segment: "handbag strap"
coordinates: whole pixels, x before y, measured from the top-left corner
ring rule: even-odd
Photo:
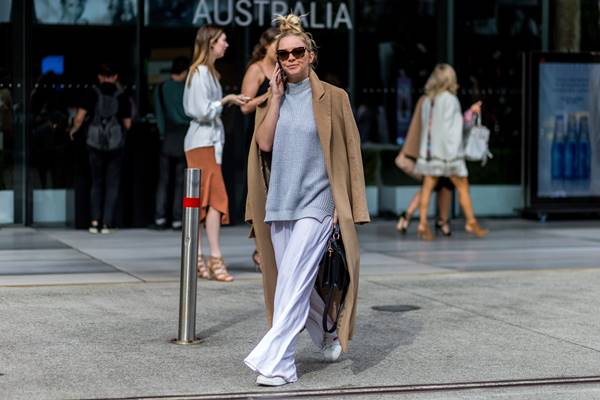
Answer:
[[[428,129],[427,138],[426,157],[427,161],[430,161],[432,156],[431,149],[431,139],[432,123],[432,119],[434,104],[434,100],[432,97],[431,102],[431,106],[429,112]]]
[[[349,288],[349,284],[348,286],[344,288],[342,292],[341,299],[336,309],[336,319],[333,324],[331,328],[328,328],[328,312],[331,307],[333,303],[334,295],[334,288],[330,289],[328,293],[327,298],[325,301],[325,305],[322,322],[323,330],[328,333],[333,333],[337,327],[339,319],[340,312]],[[332,241],[340,238],[340,229],[338,224],[336,224],[333,229],[333,233],[328,242],[328,251],[333,254]]]
[[[337,327],[339,319],[340,312],[345,300],[346,295],[348,291],[348,288],[345,288],[342,293],[341,300],[337,307],[336,312],[336,319],[333,324],[331,328],[328,328],[328,323],[327,319],[328,315],[328,311],[333,303],[334,291],[333,289],[329,291],[326,301],[322,324],[324,331],[328,333],[333,333]]]
[[[481,114],[473,112],[473,120],[474,118],[473,125],[476,126],[480,126],[482,125],[481,120]]]

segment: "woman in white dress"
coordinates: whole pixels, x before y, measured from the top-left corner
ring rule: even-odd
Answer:
[[[427,97],[423,103],[421,113],[421,139],[418,159],[415,168],[415,173],[424,176],[420,204],[420,216],[418,230],[418,237],[431,241],[434,237],[428,226],[427,219],[427,212],[431,195],[440,177],[447,177],[451,180],[459,194],[459,201],[466,219],[465,230],[479,237],[484,237],[489,233],[488,229],[483,229],[478,223],[474,215],[471,199],[469,193],[468,172],[465,161],[463,146],[463,129],[464,123],[470,124],[474,113],[481,113],[481,102],[474,103],[464,117],[456,93],[458,89],[456,74],[453,68],[447,64],[438,64],[427,81],[425,88],[425,93]]]

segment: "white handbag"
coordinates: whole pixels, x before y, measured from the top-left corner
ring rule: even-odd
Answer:
[[[484,166],[487,162],[487,160],[493,158],[492,154],[489,150],[489,142],[490,130],[481,124],[481,119],[479,114],[475,114],[475,125],[471,128],[467,137],[465,148],[465,158],[469,161],[481,161]]]

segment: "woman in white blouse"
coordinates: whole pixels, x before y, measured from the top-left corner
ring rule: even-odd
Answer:
[[[428,240],[433,240],[433,236],[427,224],[427,214],[431,193],[440,177],[448,177],[455,186],[459,194],[459,201],[466,219],[465,230],[479,237],[487,236],[489,231],[480,227],[475,217],[469,192],[468,173],[464,157],[463,142],[463,123],[471,124],[472,113],[481,113],[481,102],[474,103],[463,119],[460,104],[456,95],[458,88],[456,74],[453,68],[447,64],[438,64],[427,81],[425,88],[426,98],[423,103],[421,111],[421,137],[419,155],[414,172],[424,176],[420,205],[420,217],[418,231],[419,237]]]
[[[221,170],[222,155],[224,142],[224,130],[220,115],[224,106],[228,104],[243,105],[250,99],[245,96],[230,94],[223,97],[222,89],[219,80],[220,76],[215,67],[215,60],[223,57],[228,46],[225,33],[219,28],[205,24],[198,30],[195,41],[194,56],[184,92],[183,100],[185,112],[192,120],[186,135],[184,146],[188,168],[197,168],[202,169],[200,223],[205,223],[210,250],[207,264],[202,255],[201,234],[199,241],[199,250],[197,267],[198,277],[227,282],[233,281],[233,277],[228,272],[220,248],[219,236],[221,223],[225,224],[229,223],[228,200]]]

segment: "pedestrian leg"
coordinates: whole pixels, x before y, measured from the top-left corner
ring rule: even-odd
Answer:
[[[331,217],[327,217],[321,222],[312,218],[305,218],[297,221],[277,222],[272,223],[271,234],[274,249],[285,249],[278,265],[278,273],[274,303],[273,324],[271,328],[255,348],[244,361],[253,370],[266,377],[280,377],[289,382],[293,382],[297,380],[295,361],[295,356],[297,336],[306,325],[310,307],[310,296],[313,289],[319,263],[326,246],[331,230]],[[283,238],[277,233],[284,233],[284,240],[291,229],[286,247],[277,242]],[[279,224],[289,224],[281,229]]]
[[[155,200],[156,200],[154,217],[156,226],[164,226],[166,223],[166,212],[168,193],[169,179],[170,165],[168,156],[161,151],[159,157],[159,176]]]
[[[182,218],[183,189],[184,180],[185,160],[184,158],[175,158],[175,177],[174,192],[172,210],[172,226],[175,230],[181,228]]]
[[[106,174],[106,182],[104,212],[103,222],[105,226],[110,226],[114,224],[116,207],[119,196],[120,188],[121,168],[124,155],[124,149],[119,149],[111,152],[108,159]]]
[[[102,217],[102,207],[104,198],[105,178],[105,174],[106,164],[104,154],[97,150],[88,147],[88,154],[91,174],[92,182],[90,195],[91,211],[91,221],[99,225]]]

